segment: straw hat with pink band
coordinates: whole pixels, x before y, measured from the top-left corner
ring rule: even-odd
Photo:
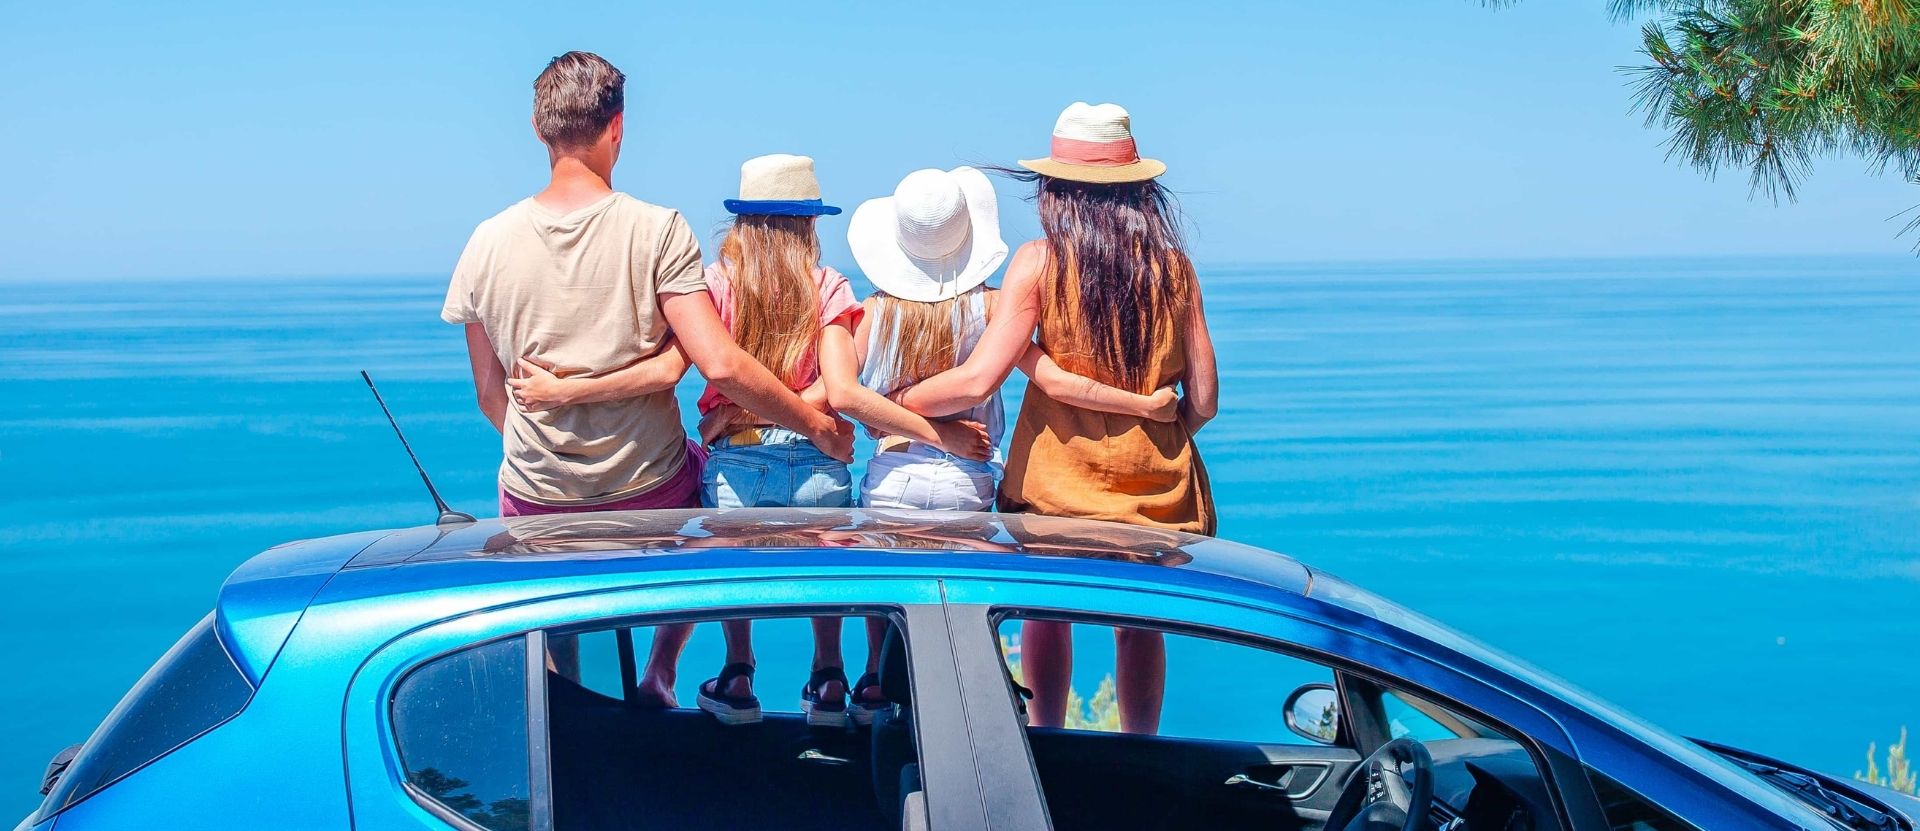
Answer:
[[[1093,105],[1077,101],[1065,109],[1058,118],[1052,137],[1051,150],[1048,158],[1018,161],[1020,166],[1048,177],[1095,184],[1113,184],[1146,181],[1165,173],[1166,165],[1157,160],[1140,157],[1130,129],[1130,116],[1122,106],[1109,103]]]

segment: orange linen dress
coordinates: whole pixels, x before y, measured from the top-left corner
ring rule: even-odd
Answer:
[[[1061,403],[1029,383],[1014,430],[999,501],[999,510],[1104,520],[1210,535],[1218,528],[1208,477],[1189,431],[1180,421],[1163,423],[1143,418],[1088,410]],[[1114,385],[1097,371],[1092,355],[1075,347],[1070,304],[1042,303],[1038,344],[1057,364],[1071,372]],[[1184,345],[1177,330],[1152,350],[1144,377],[1153,381],[1147,392],[1180,381],[1185,371]]]

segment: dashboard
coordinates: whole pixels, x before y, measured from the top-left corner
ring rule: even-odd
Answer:
[[[1433,759],[1434,797],[1430,826],[1435,831],[1557,831],[1558,825],[1548,794],[1532,757],[1517,743],[1501,739],[1469,738],[1425,742]]]

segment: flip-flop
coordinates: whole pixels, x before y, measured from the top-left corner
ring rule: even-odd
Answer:
[[[754,665],[743,663],[731,663],[724,666],[718,676],[701,683],[697,703],[699,708],[713,715],[720,723],[731,726],[758,723],[762,718],[760,703],[755,695],[737,696],[725,695],[724,691],[735,677],[746,677],[751,684],[755,671]]]
[[[852,686],[850,711],[853,722],[862,726],[870,726],[874,721],[878,713],[889,709],[892,705],[881,693],[881,685],[879,677],[876,672],[867,672]]]
[[[845,727],[850,719],[845,694],[833,699],[823,699],[819,691],[829,682],[838,681],[844,691],[847,687],[847,680],[843,667],[829,667],[813,671],[802,691],[801,707],[810,726]]]

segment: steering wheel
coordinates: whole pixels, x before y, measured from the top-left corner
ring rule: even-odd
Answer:
[[[1367,757],[1351,774],[1325,825],[1326,831],[1420,831],[1427,825],[1433,799],[1432,758],[1425,746],[1414,739],[1403,737],[1384,744]]]

